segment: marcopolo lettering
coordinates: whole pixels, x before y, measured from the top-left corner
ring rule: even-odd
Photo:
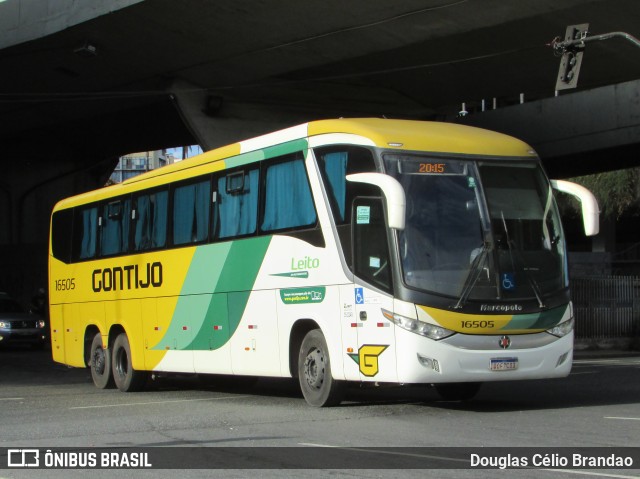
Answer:
[[[134,265],[118,266],[111,268],[97,269],[92,272],[92,287],[94,292],[139,289],[143,289],[151,287],[160,287],[163,282],[163,267],[161,262],[155,262],[144,265]]]
[[[495,305],[487,304],[482,304],[480,308],[481,312],[494,312],[503,313],[514,312],[518,312],[523,310],[523,306],[519,304],[499,304]]]

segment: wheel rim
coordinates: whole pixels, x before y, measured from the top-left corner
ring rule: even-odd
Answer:
[[[94,371],[99,375],[103,375],[105,371],[105,356],[103,348],[97,348],[94,352],[93,359]]]
[[[321,388],[324,382],[325,374],[325,360],[322,351],[316,348],[308,353],[305,359],[304,368],[304,373],[305,379],[310,388],[317,390]]]

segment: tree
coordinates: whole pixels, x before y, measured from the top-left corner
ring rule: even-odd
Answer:
[[[640,168],[631,168],[572,178],[568,180],[580,184],[590,190],[597,199],[602,217],[607,217],[618,220],[621,216],[640,216]],[[576,214],[580,211],[578,203],[572,200],[568,201],[564,198],[559,198],[560,207],[563,213]]]

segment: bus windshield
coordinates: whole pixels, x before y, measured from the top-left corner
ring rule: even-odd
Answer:
[[[401,183],[405,191],[407,204],[405,229],[399,233],[400,256],[404,281],[408,287],[454,298],[459,308],[468,300],[511,300],[536,299],[542,308],[545,296],[567,287],[566,258],[562,229],[550,184],[537,162],[528,161],[443,159],[416,154],[386,154],[385,169]]]

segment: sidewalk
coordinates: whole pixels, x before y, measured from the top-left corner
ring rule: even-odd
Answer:
[[[579,350],[575,349],[574,352],[574,359],[607,359],[635,357],[640,357],[640,351],[626,350],[605,349],[595,350]]]
[[[623,338],[618,339],[594,340],[575,340],[574,347],[574,358],[578,359],[597,358],[632,357],[640,356],[640,343],[637,339]]]

